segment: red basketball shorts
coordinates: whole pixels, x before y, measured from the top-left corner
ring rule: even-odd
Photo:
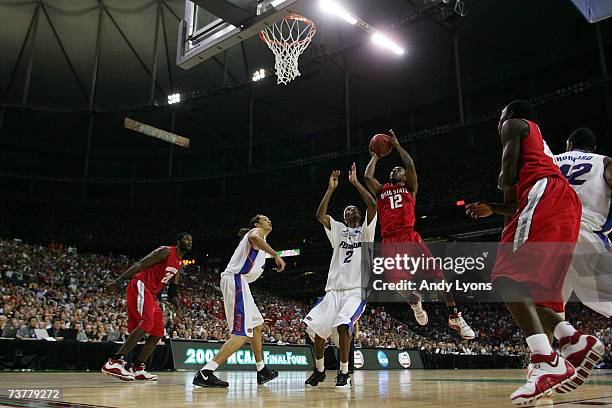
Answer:
[[[126,293],[127,297],[128,325],[128,329],[130,333],[138,327],[142,328],[145,332],[153,336],[159,337],[163,337],[164,333],[164,327],[163,314],[156,298],[155,294],[148,290],[143,282],[137,279],[132,279],[128,285]]]
[[[524,193],[519,202],[517,211],[503,232],[492,274],[492,282],[501,277],[525,284],[536,304],[550,308],[558,312],[563,312],[562,289],[567,271],[571,262],[573,250],[579,234],[582,207],[577,195],[566,181],[560,178],[550,177],[538,180],[532,188]]]
[[[382,238],[381,253],[382,257],[387,258],[395,258],[398,256],[403,259],[405,255],[410,258],[433,258],[431,252],[422,239],[419,233],[415,231],[409,231],[404,233]],[[416,270],[408,270],[401,268],[386,268],[384,274],[386,282],[396,283],[402,280],[412,280],[416,278],[444,278],[443,271],[436,267],[421,267]]]

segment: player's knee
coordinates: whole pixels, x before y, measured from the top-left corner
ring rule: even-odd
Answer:
[[[348,336],[349,334],[349,329],[348,325],[341,325],[337,327],[337,328],[339,335],[344,336]]]

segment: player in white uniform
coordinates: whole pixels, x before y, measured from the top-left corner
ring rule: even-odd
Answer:
[[[250,220],[249,227],[240,230],[239,234],[242,238],[221,277],[220,285],[224,300],[225,312],[230,331],[230,339],[226,341],[214,359],[201,368],[194,378],[193,384],[205,387],[228,387],[228,383],[219,379],[214,375],[214,371],[234,353],[248,341],[251,345],[256,362],[258,384],[262,384],[277,377],[279,372],[267,368],[264,363],[261,331],[264,321],[262,316],[255,304],[249,285],[263,273],[266,253],[272,256],[276,262],[277,272],[282,272],[285,267],[285,263],[277,253],[266,241],[266,237],[272,230],[272,224],[268,217],[261,215],[257,215]]]
[[[336,388],[351,388],[351,381],[348,372],[348,361],[350,350],[350,345],[355,323],[363,312],[366,304],[365,297],[365,288],[368,284],[367,277],[361,275],[368,272],[362,264],[368,265],[368,259],[362,259],[362,242],[374,242],[376,223],[376,201],[357,179],[355,162],[353,163],[349,175],[349,181],[358,191],[367,205],[365,221],[361,225],[361,215],[357,206],[349,205],[344,210],[344,220],[346,224],[337,221],[327,214],[328,205],[332,194],[337,187],[340,171],[336,170],[330,176],[328,188],[319,206],[316,216],[317,220],[322,224],[333,249],[324,298],[305,317],[304,322],[307,326],[307,332],[315,343],[316,368],[306,382],[306,386],[316,386],[325,379],[324,362],[324,352],[326,339],[332,337],[340,349],[340,368],[336,381]]]
[[[567,140],[567,152],[555,156],[555,161],[579,197],[583,206],[580,232],[571,265],[567,274],[563,294],[564,302],[568,301],[573,291],[584,305],[607,317],[612,317],[612,258],[611,245],[608,235],[612,229],[612,159],[595,153],[596,137],[589,128],[581,128],[574,131]]]

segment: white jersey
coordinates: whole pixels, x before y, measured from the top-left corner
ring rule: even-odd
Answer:
[[[361,242],[374,242],[375,231],[377,219],[377,215],[375,215],[371,222],[367,225],[367,216],[362,226],[355,228],[351,228],[340,222],[336,221],[330,216],[330,229],[324,228],[333,249],[333,253],[330,265],[325,291],[353,289],[365,287],[367,281],[362,282],[362,253]]]
[[[604,177],[605,166],[604,161],[605,156],[578,150],[574,150],[555,156],[555,162],[579,197],[582,205],[581,229],[608,234],[612,229],[612,190],[608,185]]]
[[[255,281],[263,272],[265,261],[265,252],[256,249],[252,247],[248,239],[254,230],[251,230],[244,235],[233,254],[223,274],[239,274],[244,275],[249,283]]]

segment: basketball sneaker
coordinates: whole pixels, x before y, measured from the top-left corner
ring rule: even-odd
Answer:
[[[527,382],[511,394],[510,398],[513,404],[518,405],[522,405],[530,403],[544,396],[549,396],[555,390],[570,381],[575,372],[574,367],[568,362],[553,351],[550,355],[533,354],[531,357],[531,363],[529,368]]]
[[[107,362],[103,366],[101,369],[101,372],[114,377],[120,379],[124,381],[133,381],[135,378],[133,374],[124,367],[126,363],[124,360],[109,358]]]
[[[426,311],[422,308],[422,302],[419,301],[418,303],[409,303],[413,311],[416,320],[419,325],[423,326],[427,325],[428,321],[428,315]]]
[[[197,386],[204,387],[208,387],[227,388],[229,385],[229,383],[220,379],[214,375],[213,371],[201,369],[197,373],[193,379],[192,384]]]
[[[144,365],[136,365],[132,367],[131,371],[135,379],[135,380],[146,381],[157,381],[158,379],[157,375],[155,375],[148,373],[145,369]]]
[[[335,388],[347,389],[351,388],[351,379],[349,374],[348,373],[344,374],[342,372],[338,372],[336,379],[336,383]]]
[[[257,371],[257,381],[258,385],[261,385],[274,379],[278,377],[278,373],[279,374],[277,370],[269,369],[265,366],[261,370]]]
[[[559,341],[560,354],[575,367],[575,373],[571,380],[556,390],[559,394],[569,392],[579,387],[586,381],[594,366],[598,364],[603,357],[605,350],[604,344],[594,336],[584,334],[577,330],[574,335],[562,338]]]
[[[316,387],[319,383],[324,381],[326,377],[325,371],[321,372],[319,371],[315,368],[309,378],[306,380],[305,385],[308,387]]]
[[[463,339],[475,339],[475,333],[463,318],[461,312],[450,315],[449,318],[448,323],[450,327],[458,332]]]

